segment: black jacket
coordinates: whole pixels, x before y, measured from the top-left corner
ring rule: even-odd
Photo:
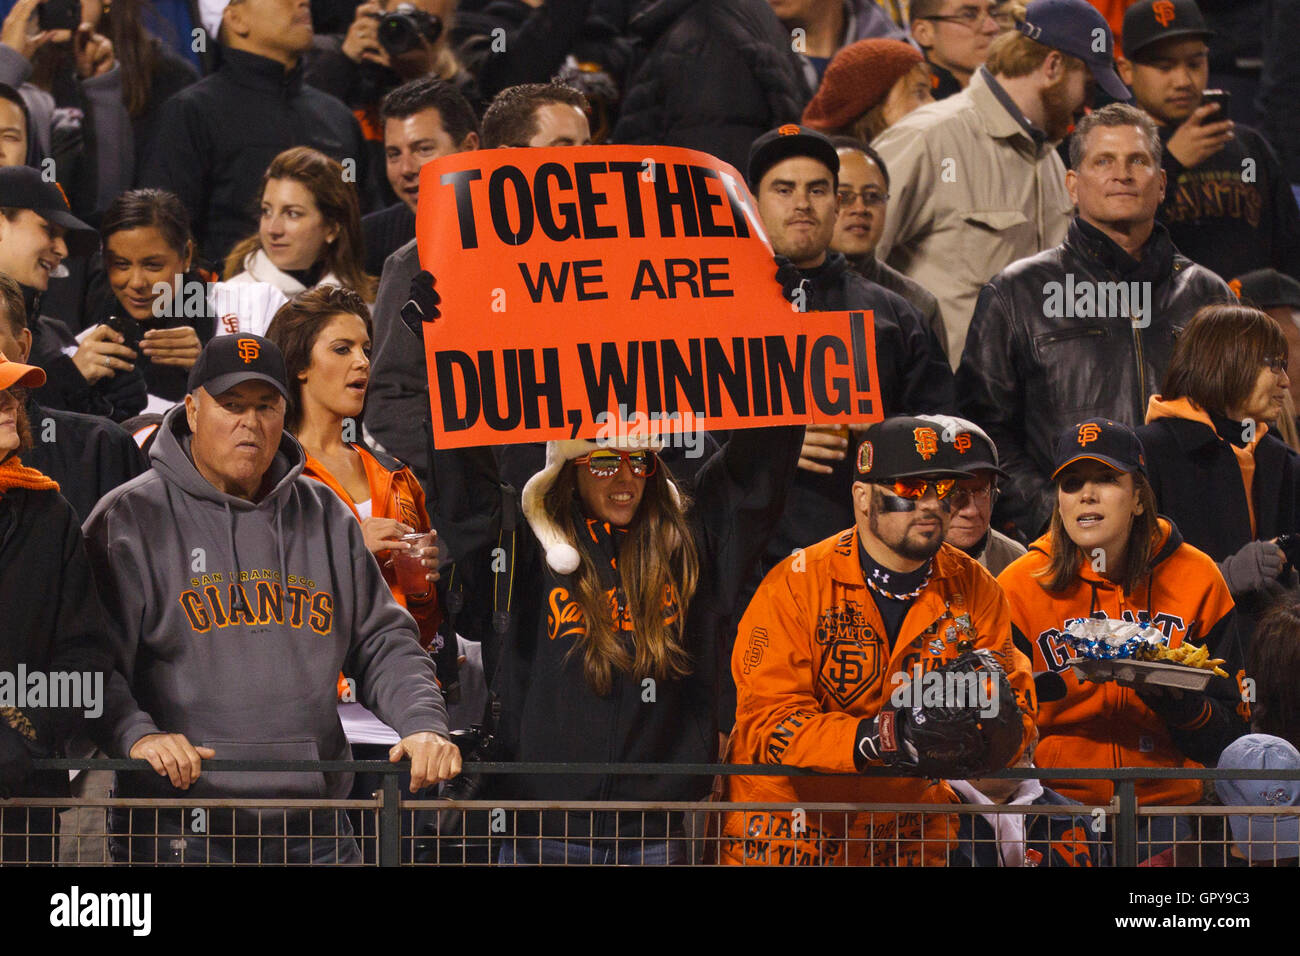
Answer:
[[[1045,787],[1041,795],[1025,806],[1026,811],[1034,807],[1043,808],[1040,812],[1026,812],[1024,824],[1024,849],[1033,853],[1026,853],[1025,866],[1056,867],[1104,867],[1110,864],[1109,844],[1096,831],[1089,809]],[[982,815],[963,813],[959,815],[959,826],[955,848],[949,852],[948,866],[998,867],[1005,865],[994,827]]]
[[[112,654],[105,629],[106,617],[94,587],[84,540],[75,514],[58,492],[12,488],[0,494],[0,621],[0,671],[16,674],[19,663],[28,671],[82,673],[99,674],[99,703],[102,708],[106,681],[113,668]],[[27,744],[34,756],[52,756],[62,751],[70,737],[84,729],[88,706],[18,707],[35,732],[35,739]],[[58,770],[62,789],[66,794],[67,774]],[[49,792],[35,781],[35,792]],[[9,733],[7,718],[0,732]]]
[[[1171,358],[1176,334],[1202,305],[1237,301],[1223,280],[1179,254],[1158,222],[1139,262],[1130,259],[1116,244],[1075,216],[1063,244],[1012,264],[981,289],[955,381],[961,414],[984,428],[998,447],[1001,468],[1010,476],[1001,481],[995,523],[1031,540],[1046,526],[1054,504],[1049,479],[1056,438],[1062,429],[1090,417],[1102,416],[1135,428],[1144,421],[1148,397],[1157,391]],[[1101,309],[1107,316],[1089,315],[1079,290],[1091,290],[1094,304],[1104,285],[1118,283],[1148,283],[1150,315],[1135,320],[1120,308],[1125,300],[1117,295]]]
[[[610,140],[617,143],[666,145],[700,149],[726,161],[744,173],[751,142],[764,132],[786,123],[797,123],[811,95],[791,44],[790,35],[765,0],[654,0],[630,19],[629,32],[644,54],[627,83],[619,118]]]
[[[157,122],[157,133],[141,172],[140,185],[166,189],[178,195],[190,213],[192,229],[204,258],[219,263],[236,242],[257,231],[256,211],[262,175],[274,157],[291,146],[306,145],[317,149],[339,161],[354,160],[357,185],[369,182],[364,145],[356,118],[342,102],[303,83],[302,63],[287,72],[276,60],[222,47],[220,64],[215,72],[175,94],[164,103]]]
[[[1194,168],[1185,168],[1167,149],[1168,139],[1179,127],[1164,127],[1160,131],[1164,144],[1163,167],[1167,176],[1166,198],[1158,213],[1178,251],[1215,272],[1226,281],[1256,269],[1273,268],[1300,280],[1300,210],[1274,150],[1255,129],[1237,124],[1232,138],[1219,152]]]
[[[383,209],[368,214],[362,218],[361,223],[364,251],[364,270],[368,274],[380,277],[387,257],[415,238],[415,215],[404,202],[397,202]]]
[[[61,494],[73,510],[78,521],[84,521],[100,498],[114,488],[147,470],[148,463],[131,435],[117,424],[97,416],[43,408],[30,398],[26,409],[32,432],[33,447],[22,454],[24,464],[37,469],[59,483]]]
[[[45,370],[47,377],[46,384],[34,392],[43,406],[107,418],[120,422],[138,414],[147,404],[147,387],[142,372],[138,367],[129,372],[121,372],[92,384],[83,377],[70,355],[64,354],[63,349],[75,347],[76,340],[69,328],[62,321],[38,313],[34,321],[28,321],[33,336],[29,362]]]
[[[575,763],[711,763],[717,758],[716,683],[730,645],[724,633],[737,609],[738,593],[782,507],[802,439],[801,427],[740,429],[702,468],[693,483],[682,485],[694,500],[688,515],[700,560],[699,584],[687,613],[683,642],[692,660],[693,672],[683,679],[658,681],[649,697],[640,678],[617,673],[611,693],[599,697],[584,680],[580,654],[570,654],[573,638],[548,639],[548,615],[563,617],[553,605],[572,584],[549,569],[537,540],[510,497],[499,495],[491,448],[435,452],[436,527],[457,560],[455,574],[464,581],[465,604],[457,625],[462,634],[484,638],[484,667],[503,703],[499,736],[510,760]],[[678,801],[702,799],[709,791],[708,779],[680,776],[519,775],[499,782],[503,793],[517,799]],[[549,837],[614,837],[614,815],[579,813],[565,814],[547,814],[543,825]],[[624,814],[623,834],[641,833],[641,816]],[[663,832],[664,820],[651,813],[645,819],[646,833]],[[536,818],[520,815],[520,831],[538,826]],[[502,548],[506,561],[497,560],[495,549]]]

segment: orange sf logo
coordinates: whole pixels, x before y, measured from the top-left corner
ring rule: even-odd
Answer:
[[[1078,435],[1078,444],[1082,447],[1093,441],[1097,440],[1100,436],[1100,430],[1099,426],[1093,423],[1086,423],[1079,426]]]
[[[260,343],[252,339],[240,339],[237,344],[238,352],[239,357],[247,364],[250,364],[257,359],[260,353]]]
[[[971,448],[971,441],[969,433],[959,433],[954,440],[954,448],[962,455]]]
[[[936,454],[938,447],[938,436],[932,428],[926,427],[917,427],[914,431],[915,448],[920,456],[927,461]]]
[[[1236,297],[1240,300],[1242,296],[1242,283],[1239,279],[1234,278],[1227,283],[1229,287]]]
[[[796,124],[786,124],[781,126],[778,130],[779,135],[784,136],[797,135],[801,132],[800,127]]]
[[[1173,21],[1175,17],[1175,8],[1171,0],[1158,0],[1153,5],[1152,9],[1155,20],[1163,27],[1168,27]]]

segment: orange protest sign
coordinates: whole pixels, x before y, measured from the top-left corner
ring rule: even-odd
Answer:
[[[742,177],[728,164],[698,151],[665,147],[602,146],[543,149],[501,149],[455,154],[422,167],[417,232],[420,263],[436,277],[442,318],[424,328],[434,439],[442,448],[595,436],[611,423],[634,435],[640,422],[652,433],[783,424],[867,422],[881,420],[871,313],[796,312],[781,292],[766,235]]]

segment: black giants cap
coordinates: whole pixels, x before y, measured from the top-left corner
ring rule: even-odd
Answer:
[[[283,356],[278,347],[266,338],[248,333],[216,336],[205,346],[188,377],[188,391],[192,393],[201,386],[211,395],[219,395],[246,381],[253,380],[265,381],[279,390],[286,400],[290,398]]]
[[[84,256],[92,254],[99,246],[99,234],[71,213],[69,204],[61,187],[55,182],[46,182],[38,170],[28,166],[0,167],[0,208],[28,209],[65,230],[65,241],[70,256]]]
[[[1214,35],[1207,25],[1196,3],[1192,0],[1141,0],[1125,11],[1122,28],[1122,42],[1125,55],[1131,60],[1136,58],[1141,51],[1163,40],[1171,38],[1196,37],[1206,39]]]
[[[1096,460],[1124,473],[1140,472],[1146,474],[1144,451],[1141,442],[1131,428],[1104,418],[1091,418],[1085,421],[1067,428],[1058,435],[1053,465],[1052,480],[1070,464],[1083,459]]]
[[[1099,86],[1116,101],[1127,102],[1132,96],[1114,69],[1114,42],[1111,30],[1104,16],[1086,0],[1032,0],[1026,8],[1025,19],[1015,24],[1021,33],[1043,45],[1082,60]]]
[[[858,450],[856,469],[857,480],[865,482],[887,482],[902,478],[925,475],[969,477],[972,470],[958,461],[950,440],[945,449],[944,426],[932,420],[908,416],[897,416],[872,425],[866,431]]]
[[[786,124],[759,136],[750,147],[747,176],[749,188],[756,193],[764,174],[774,165],[792,156],[806,156],[826,164],[834,177],[838,175],[840,163],[837,151],[829,139],[818,131],[795,124]]]

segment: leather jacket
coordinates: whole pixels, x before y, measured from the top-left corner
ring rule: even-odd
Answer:
[[[1012,264],[982,288],[956,378],[960,413],[983,427],[997,444],[1001,466],[1009,475],[1001,484],[995,524],[1031,540],[1046,527],[1055,503],[1049,479],[1056,438],[1063,428],[1097,415],[1134,427],[1143,424],[1148,397],[1158,391],[1171,358],[1177,334],[1203,305],[1237,301],[1222,279],[1178,253],[1163,226],[1157,222],[1139,260],[1132,259],[1109,238],[1075,216],[1063,244]],[[1117,282],[1139,292],[1135,300],[1118,294]]]

